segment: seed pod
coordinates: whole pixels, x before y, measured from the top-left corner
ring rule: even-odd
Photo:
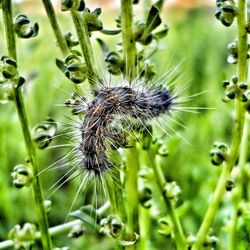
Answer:
[[[19,38],[28,38],[35,37],[37,36],[39,31],[39,27],[38,23],[36,23],[32,26],[29,24],[31,23],[29,19],[26,15],[22,14],[21,14],[17,16],[16,17],[14,21],[14,29],[16,33]]]
[[[57,126],[54,120],[52,119],[47,119],[47,120],[37,125],[33,130],[33,137],[32,135],[33,140],[38,148],[43,149],[47,147],[48,147],[56,133],[57,127]]]
[[[210,155],[212,164],[217,166],[222,164],[225,159],[227,152],[228,148],[226,144],[222,143],[214,143],[213,148],[210,152]]]
[[[21,188],[26,186],[26,187],[30,185],[32,183],[33,179],[33,174],[29,167],[25,165],[20,164],[20,165],[15,166],[13,172],[12,171],[11,176],[13,179],[13,183],[16,188]]]
[[[226,191],[230,191],[235,187],[235,183],[234,179],[231,178],[227,180],[226,179],[225,186]]]
[[[141,204],[144,208],[150,208],[152,204],[152,191],[151,187],[147,186],[143,187],[140,191],[139,189],[139,200]]]

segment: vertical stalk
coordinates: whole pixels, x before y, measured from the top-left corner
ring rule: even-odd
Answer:
[[[136,141],[132,138],[130,138],[130,145],[133,146],[132,149],[127,150],[126,155],[126,178],[125,176],[126,199],[125,203],[127,215],[127,231],[129,239],[129,240],[133,241],[135,237],[134,233],[140,234],[139,233],[139,229],[138,210],[139,206],[138,189],[138,172],[139,166],[138,155],[136,145]],[[127,249],[133,249],[134,247],[135,246],[131,246]]]
[[[70,54],[70,50],[64,37],[58,22],[56,16],[55,11],[52,4],[50,0],[42,0],[44,5],[45,10],[50,22],[50,23],[58,44],[62,54],[65,57]],[[77,84],[74,84],[74,85],[76,92],[80,94],[81,92]]]
[[[139,233],[139,227],[138,210],[139,206],[138,189],[138,172],[139,166],[138,157],[135,139],[130,136],[130,145],[133,146],[131,149],[127,149],[126,160],[125,184],[126,190],[126,197],[125,199],[127,219],[127,229],[128,237],[132,237],[131,240],[134,240],[134,233]],[[123,57],[125,64],[125,76],[130,82],[135,78],[136,56],[136,47],[133,32],[133,9],[132,0],[121,0],[121,24],[122,30],[123,52],[124,53]],[[128,249],[135,249],[134,245],[128,247]]]
[[[148,156],[151,163],[151,165],[153,169],[157,184],[161,193],[163,197],[166,208],[168,212],[168,214],[173,225],[175,243],[178,250],[184,250],[186,245],[186,242],[184,234],[178,217],[175,211],[174,205],[171,201],[167,196],[163,194],[166,183],[166,181],[163,173],[161,168],[157,162],[156,161],[156,148],[152,147],[150,151]]]
[[[236,244],[237,240],[236,235],[237,231],[238,219],[239,215],[238,214],[240,203],[244,197],[243,191],[244,185],[248,185],[247,181],[245,184],[245,165],[247,161],[247,155],[249,132],[249,115],[247,115],[246,118],[246,122],[244,127],[243,134],[242,142],[240,150],[239,161],[238,168],[239,166],[239,180],[236,188],[236,192],[233,197],[234,201],[234,213],[232,219],[232,224],[230,238],[229,246],[229,250],[235,250],[236,248]]]
[[[88,28],[85,20],[84,17],[82,18],[76,10],[72,9],[70,12],[72,17],[80,45],[88,70],[88,79],[90,86],[94,89],[96,85],[96,80],[99,79],[95,65],[95,62],[93,52],[90,41]]]
[[[232,141],[228,156],[223,166],[223,170],[222,171],[214,193],[213,198],[209,205],[208,209],[205,216],[197,235],[197,240],[192,249],[193,250],[197,250],[201,249],[201,247],[213,222],[221,200],[225,191],[225,181],[229,178],[237,158],[242,138],[246,112],[242,103],[236,98],[235,104],[236,114]],[[238,0],[238,13],[237,17],[238,37],[238,55],[237,74],[239,79],[239,83],[246,81],[247,63],[247,35],[245,27],[246,21],[246,0]]]
[[[31,167],[34,177],[32,184],[32,189],[35,200],[36,207],[36,211],[38,219],[39,229],[41,233],[41,240],[43,247],[43,249],[48,250],[52,249],[52,245],[51,240],[48,229],[49,228],[47,215],[45,209],[43,205],[43,196],[41,184],[37,174],[38,174],[38,163],[36,155],[36,151],[32,141],[29,123],[28,118],[23,99],[22,90],[21,88],[16,88],[13,84],[14,99],[17,111],[23,134],[28,157],[29,161],[29,166]],[[15,60],[17,60],[16,51],[15,35],[14,31],[11,0],[3,0],[2,3],[3,15],[6,37],[8,55]]]
[[[125,70],[125,75],[128,79],[132,80],[135,76],[136,64],[136,48],[133,33],[133,15],[132,0],[121,0],[121,16],[122,32],[123,48],[124,52]]]
[[[58,22],[56,16],[53,6],[50,0],[42,0],[44,5],[45,10],[50,22],[52,28],[55,36],[56,38],[61,51],[64,56],[67,56],[70,52],[65,39],[62,32]]]

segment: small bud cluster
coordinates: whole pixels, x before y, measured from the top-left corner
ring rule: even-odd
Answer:
[[[13,240],[14,242],[15,249],[31,249],[35,242],[37,229],[36,228],[35,224],[25,223],[22,228],[20,225],[16,225],[9,233],[9,239]]]
[[[248,84],[245,82],[238,82],[238,78],[237,76],[233,76],[231,79],[231,81],[227,80],[226,79],[223,83],[223,86],[225,90],[226,97],[225,101],[230,100],[232,100],[236,98],[240,101],[243,102],[247,102],[249,97]]]

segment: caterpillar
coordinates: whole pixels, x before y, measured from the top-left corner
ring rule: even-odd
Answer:
[[[86,113],[78,128],[78,134],[82,135],[79,144],[76,148],[77,154],[81,159],[78,163],[78,167],[82,170],[93,173],[98,176],[103,173],[112,168],[113,166],[107,155],[107,141],[112,145],[120,145],[119,140],[119,132],[115,128],[119,122],[120,123],[119,127],[123,127],[121,120],[124,119],[128,122],[138,121],[143,124],[166,113],[170,113],[177,99],[177,95],[174,95],[170,90],[170,88],[159,86],[149,86],[141,83],[137,85],[125,81],[125,86],[106,87],[103,83],[102,86],[99,90],[95,91],[95,98],[86,104],[80,101],[79,101],[71,105],[69,105],[79,112]]]

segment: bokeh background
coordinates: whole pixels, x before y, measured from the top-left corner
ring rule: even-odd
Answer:
[[[186,233],[196,233],[203,217],[220,173],[220,167],[215,167],[210,163],[209,152],[214,142],[219,141],[230,143],[232,124],[233,107],[231,103],[221,102],[224,95],[222,81],[231,77],[235,71],[235,66],[227,63],[227,44],[234,40],[236,32],[235,24],[228,28],[221,25],[214,17],[215,7],[213,1],[173,1],[166,1],[162,13],[162,20],[169,25],[170,29],[167,37],[161,40],[158,51],[152,58],[158,78],[171,67],[181,64],[181,71],[184,75],[184,82],[178,83],[179,87],[189,82],[189,87],[185,93],[189,95],[204,92],[193,99],[187,106],[210,108],[200,110],[199,114],[181,113],[182,123],[186,126],[186,130],[175,124],[170,124],[191,144],[187,143],[176,134],[166,140],[166,146],[170,153],[163,163],[163,169],[167,180],[175,180],[182,190],[179,202],[185,204],[181,212],[181,219]],[[72,117],[69,110],[59,105],[64,103],[70,96],[74,88],[73,84],[60,72],[55,63],[55,58],[62,58],[43,8],[42,1],[16,1],[14,9],[15,15],[21,13],[27,14],[33,22],[38,22],[40,27],[39,37],[26,40],[17,39],[19,69],[22,75],[29,79],[24,88],[24,94],[30,121],[32,127],[49,117],[61,122],[68,121],[66,116]],[[12,183],[12,179],[10,175],[15,165],[24,163],[26,155],[25,148],[17,115],[13,103],[0,104],[0,241],[5,240],[10,229],[16,224],[22,224],[26,222],[36,222],[36,217],[30,188],[16,189]],[[79,184],[77,180],[66,184],[53,194],[50,198],[52,202],[52,209],[49,216],[50,225],[54,226],[64,222]],[[68,245],[73,249],[103,249],[113,249],[111,240],[97,235],[92,228],[81,238],[71,241],[64,235],[57,236],[54,240],[55,246],[60,247]],[[115,28],[114,18],[119,14],[119,0],[102,1],[86,1],[91,8],[102,7],[101,17],[105,29]],[[218,249],[225,249],[228,239],[228,233],[227,222],[229,218],[232,205],[226,195],[224,202],[227,208],[219,211],[214,226],[214,231],[218,235],[220,242]],[[39,165],[41,171],[67,152],[62,149],[38,150]],[[103,56],[95,37],[100,37],[108,43],[111,49],[115,49],[115,43],[120,39],[119,35],[110,37],[96,33],[91,39],[98,65],[104,71]],[[50,187],[62,176],[65,170],[46,171],[41,177],[44,192],[46,197],[51,193]],[[58,1],[53,1],[63,32],[70,31],[75,34],[70,17],[67,13],[62,13]],[[152,226],[152,249],[162,249],[165,244],[164,236],[157,235],[158,226],[155,222]],[[0,54],[4,55],[6,51],[4,38],[3,21],[0,25],[1,40],[0,45]],[[143,18],[143,10],[141,5],[135,7],[136,14],[135,19]],[[73,208],[77,209],[83,203],[80,196]],[[60,138],[53,141],[53,146],[65,142]],[[3,90],[0,84],[0,99],[4,101]]]

